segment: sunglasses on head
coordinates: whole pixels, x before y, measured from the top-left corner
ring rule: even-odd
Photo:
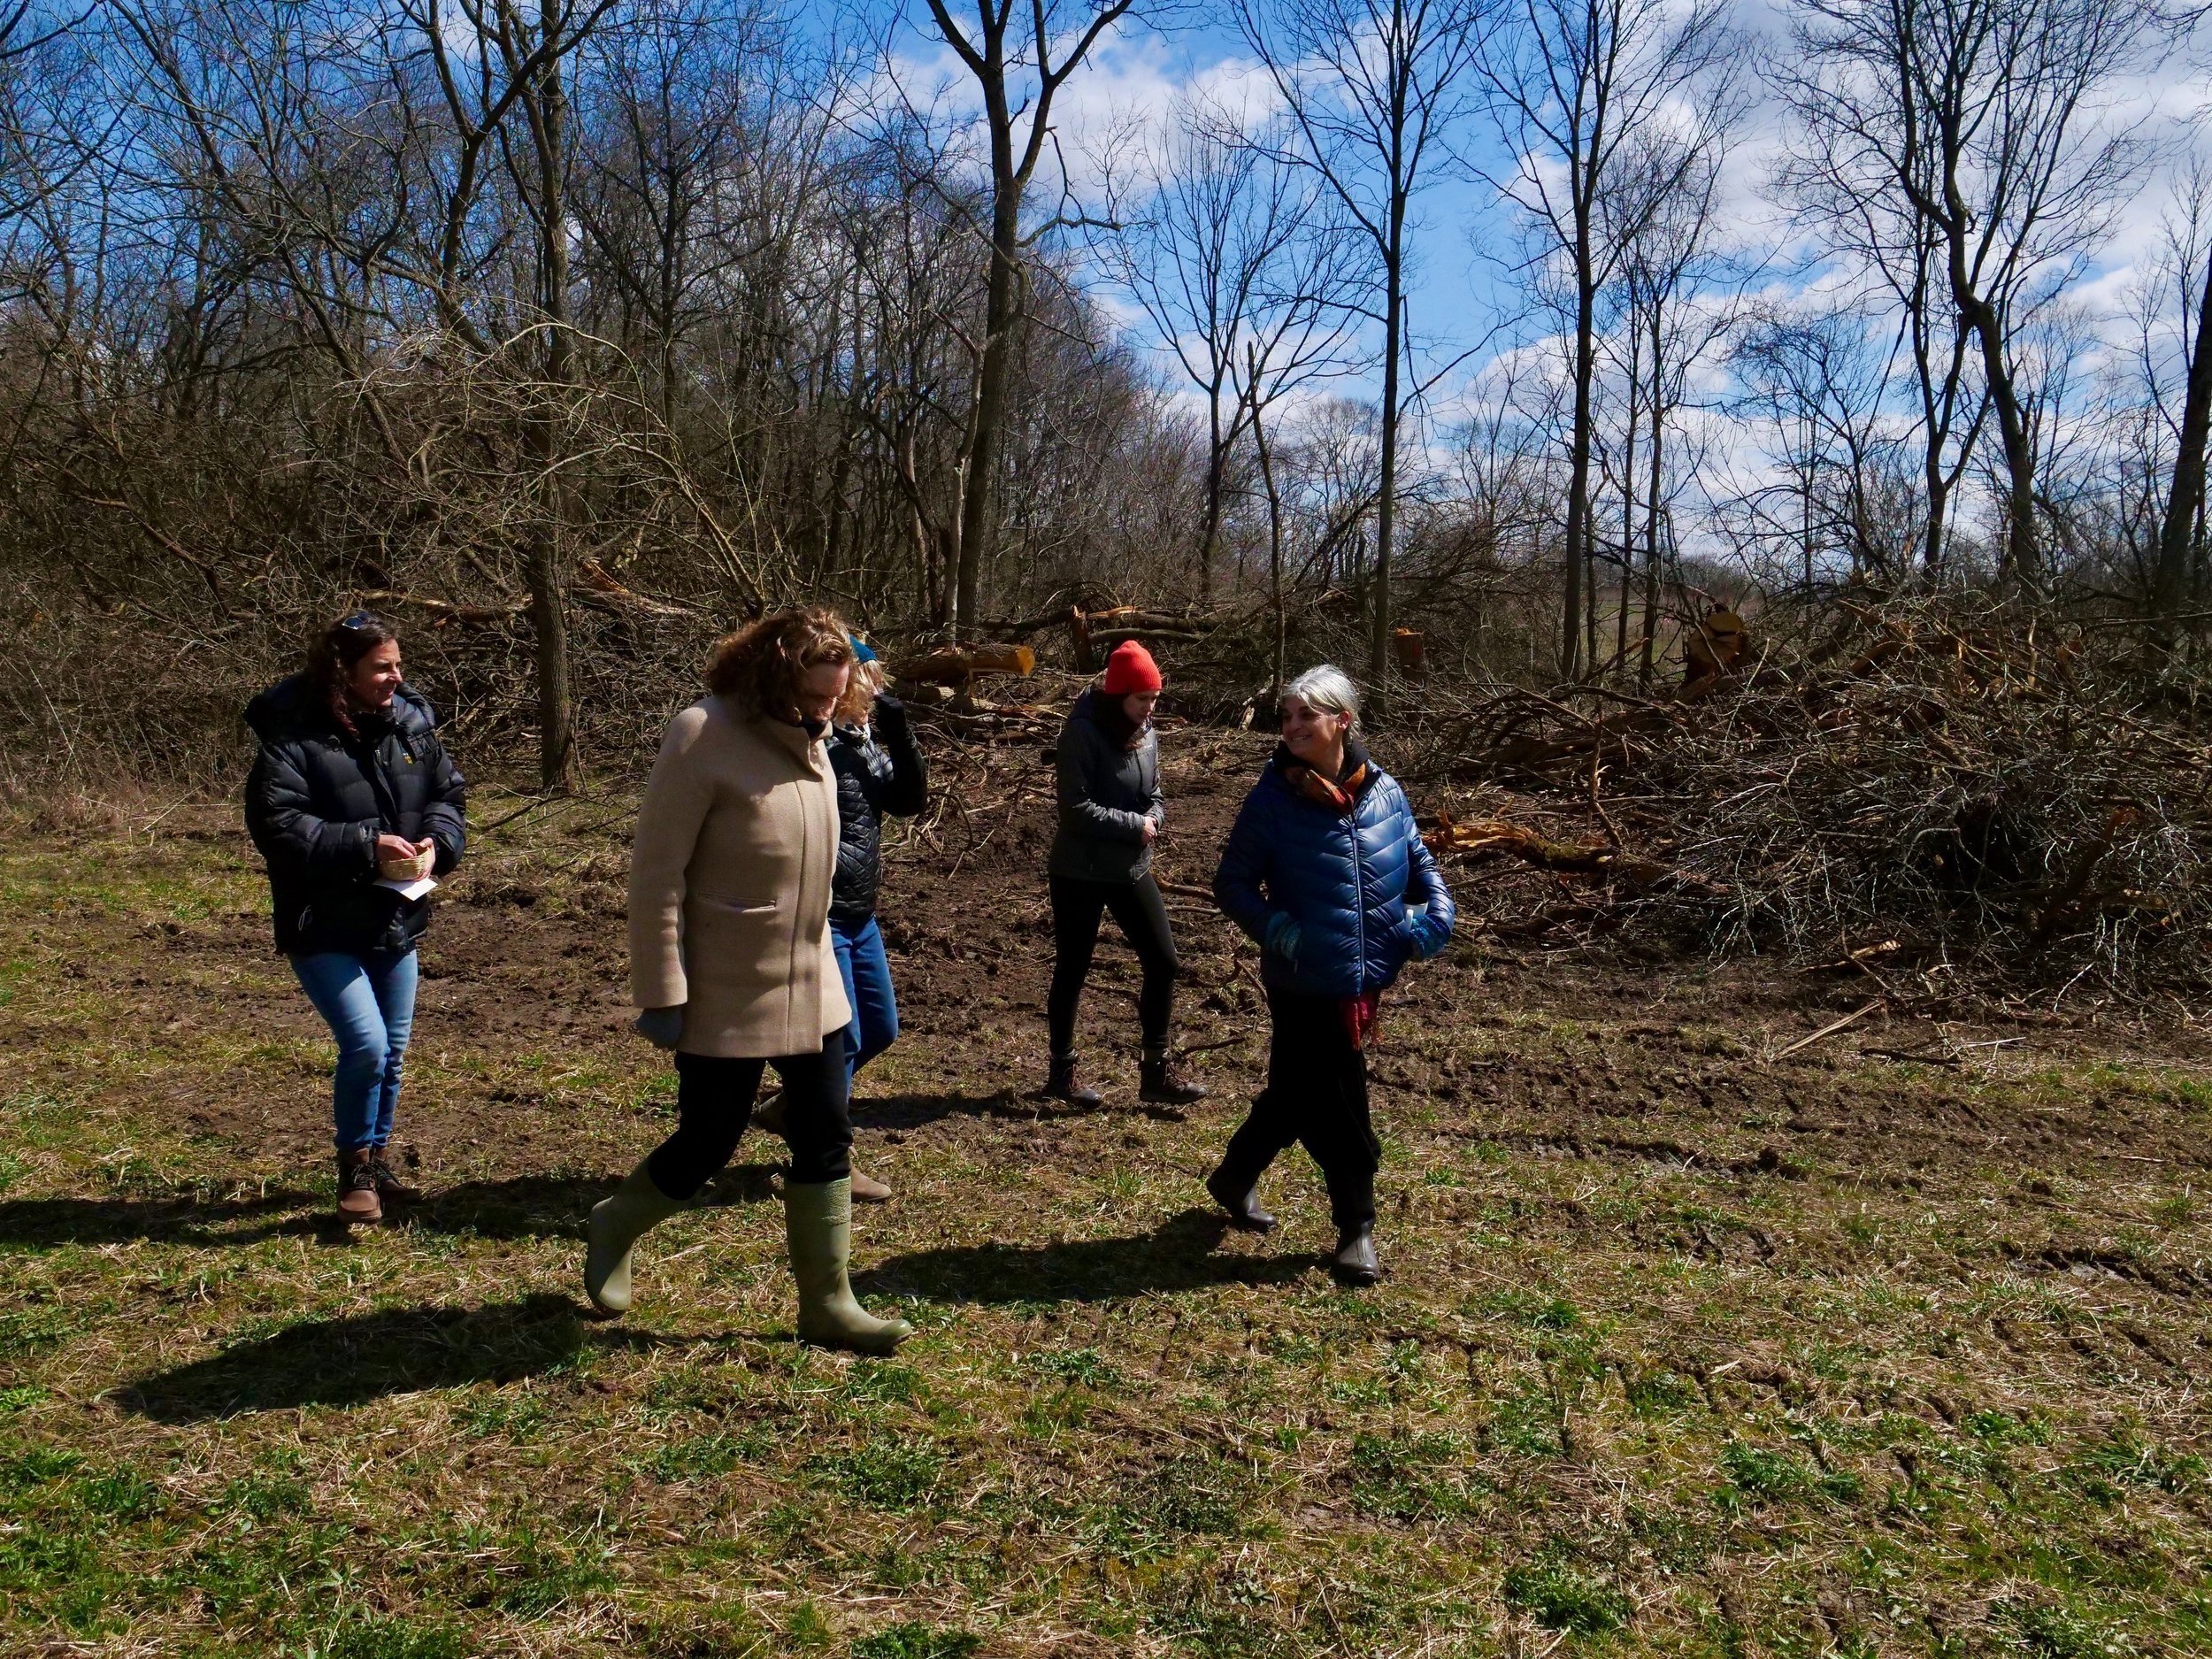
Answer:
[[[357,611],[340,619],[336,625],[339,628],[350,632],[364,632],[377,629],[382,626],[380,618],[373,613],[364,611]]]

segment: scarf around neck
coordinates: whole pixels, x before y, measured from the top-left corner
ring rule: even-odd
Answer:
[[[1314,768],[1297,759],[1286,744],[1279,742],[1273,762],[1291,786],[1306,798],[1340,815],[1350,815],[1356,809],[1358,795],[1371,777],[1367,754],[1355,735],[1347,734],[1341,769],[1334,780],[1325,778]]]
[[[1129,719],[1120,697],[1104,695],[1101,690],[1091,695],[1091,718],[1116,745],[1124,750],[1133,752],[1141,746],[1145,735],[1151,728],[1151,722],[1135,723]]]

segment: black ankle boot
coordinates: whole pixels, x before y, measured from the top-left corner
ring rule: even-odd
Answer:
[[[1379,1269],[1372,1238],[1372,1223],[1363,1223],[1340,1233],[1338,1247],[1332,1259],[1332,1271],[1340,1281],[1347,1285],[1362,1286],[1373,1285],[1379,1279]]]
[[[1103,1096],[1096,1090],[1079,1085],[1076,1079],[1077,1056],[1053,1056],[1050,1061],[1048,1079],[1037,1094],[1041,1098],[1056,1100],[1084,1108],[1094,1108],[1103,1104]]]
[[[1257,1205],[1256,1181],[1242,1184],[1241,1191],[1225,1166],[1207,1177],[1205,1187],[1227,1214],[1233,1226],[1239,1230],[1263,1233],[1272,1229],[1277,1219]]]
[[[1209,1092],[1205,1087],[1187,1079],[1175,1071],[1165,1055],[1156,1058],[1148,1056],[1141,1059],[1141,1080],[1140,1101],[1146,1103],[1179,1106],[1189,1104],[1207,1098]]]

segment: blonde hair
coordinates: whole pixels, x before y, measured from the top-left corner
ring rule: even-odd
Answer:
[[[833,710],[833,719],[837,724],[851,726],[864,725],[870,718],[874,699],[888,686],[889,678],[883,663],[879,660],[856,660],[845,692]]]

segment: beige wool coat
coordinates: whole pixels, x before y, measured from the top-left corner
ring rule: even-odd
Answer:
[[[818,1051],[826,1036],[851,1019],[830,941],[827,918],[840,830],[834,778],[822,743],[782,721],[740,718],[720,697],[706,697],[670,723],[646,789],[634,843],[627,903],[632,1001],[640,1008],[685,1007],[680,1052],[718,1057],[777,1057]]]

